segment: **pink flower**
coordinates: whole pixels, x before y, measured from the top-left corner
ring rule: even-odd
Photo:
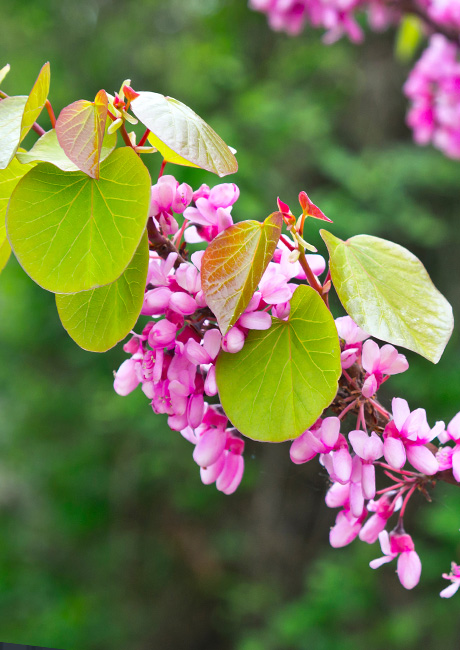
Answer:
[[[453,596],[457,592],[460,587],[460,566],[453,562],[451,564],[451,570],[450,574],[444,573],[442,577],[445,579],[452,581],[450,585],[440,592],[440,596],[444,598],[449,598]]]
[[[362,392],[365,397],[372,397],[383,381],[385,376],[398,374],[408,369],[408,363],[406,357],[398,352],[392,345],[386,344],[381,348],[372,340],[368,340],[363,344],[362,355],[362,366],[368,372],[362,388]]]
[[[341,483],[347,483],[350,479],[352,468],[352,460],[348,449],[348,445],[344,436],[340,434],[340,420],[335,417],[330,417],[323,420],[318,428],[313,427],[305,432],[299,437],[293,441],[290,450],[290,455],[291,459],[294,463],[299,464],[309,461],[318,454],[321,454],[321,462],[325,466],[333,481],[337,481]]]
[[[353,516],[349,509],[344,509],[338,513],[335,524],[330,531],[329,537],[330,545],[334,548],[340,548],[349,544],[358,536],[363,522],[368,512],[364,508],[362,515],[358,517]]]
[[[438,471],[439,467],[437,459],[425,445],[430,442],[444,429],[444,423],[438,422],[431,430],[427,422],[425,409],[417,409],[411,413],[406,399],[394,398],[392,402],[393,418],[386,427],[384,433],[384,454],[388,463],[396,469],[402,468],[407,460],[419,471],[428,475],[433,475]]]
[[[349,432],[348,437],[353,449],[362,462],[362,471],[361,480],[364,498],[369,499],[373,499],[375,495],[375,468],[373,463],[383,455],[383,444],[379,436],[373,431],[369,437],[364,431],[358,430]]]
[[[221,232],[233,224],[233,220],[231,216],[231,210],[239,195],[239,189],[235,184],[229,183],[224,183],[216,186],[210,190],[208,186],[204,185],[198,191],[194,193],[193,198],[196,207],[188,207],[184,212],[184,217],[193,225],[185,230],[185,240],[190,243],[194,243],[202,241],[211,241]]]
[[[390,535],[384,529],[379,535],[379,540],[384,557],[374,560],[370,562],[370,567],[375,569],[389,562],[398,557],[397,568],[398,577],[403,587],[410,589],[414,588],[419,582],[421,573],[421,562],[419,557],[415,550],[413,542],[410,536],[404,532],[398,533],[393,531]]]
[[[377,540],[380,533],[386,526],[388,521],[395,511],[399,510],[402,504],[402,499],[399,497],[395,502],[395,492],[392,491],[385,494],[377,501],[372,500],[368,502],[367,507],[368,511],[375,513],[364,524],[359,534],[359,538],[366,543],[371,544]]]
[[[444,461],[442,469],[447,469],[452,468],[453,474],[456,481],[460,483],[460,411],[453,418],[448,425],[446,430],[442,432],[439,436],[442,442],[446,442],[451,441],[455,443],[454,449],[446,447],[441,451],[437,453],[443,453],[442,459]]]
[[[122,363],[115,376],[114,383],[114,389],[120,396],[125,396],[132,392],[137,387],[140,382],[138,375],[137,368],[140,364],[140,360],[134,358],[127,359]]]
[[[150,210],[150,216],[155,218],[162,230],[163,234],[168,235],[175,234],[178,229],[178,225],[173,216],[173,212],[182,213],[185,209],[192,199],[192,188],[186,184],[179,185],[178,181],[171,175],[166,175],[159,178],[158,182],[152,187]]]
[[[349,316],[346,316],[335,319],[335,322],[339,336],[344,342],[341,355],[341,360],[342,368],[346,369],[352,366],[357,361],[362,349],[362,342],[370,336],[355,324]]]

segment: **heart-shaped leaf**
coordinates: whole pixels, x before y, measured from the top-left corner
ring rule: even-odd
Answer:
[[[246,308],[275,251],[281,233],[282,221],[282,214],[276,211],[263,222],[251,221],[244,221],[231,226],[217,236],[207,248],[202,260],[201,271],[202,286],[208,305],[216,316],[222,333],[225,334],[236,321]]]
[[[150,202],[151,180],[146,167],[131,148],[126,147],[115,150],[101,166],[100,180],[94,180],[82,172],[64,172],[49,163],[40,163],[19,182],[11,197],[7,213],[7,232],[13,251],[26,272],[43,288],[56,293],[76,293],[108,284],[118,279],[130,262],[138,246],[147,221]]]
[[[105,130],[108,107],[108,99],[105,91],[101,90],[97,94],[94,102],[79,100],[71,104],[62,110],[56,122],[56,134],[60,145],[70,160],[76,164],[78,168],[93,178],[99,179],[100,156]]]
[[[132,260],[120,278],[113,283],[93,290],[68,295],[56,294],[56,303],[61,322],[69,334],[79,346],[87,350],[97,352],[104,352],[114,346],[130,332],[136,323],[143,304],[149,257],[148,252],[148,239],[146,231]]]
[[[63,171],[78,171],[79,168],[69,159],[60,145],[57,138],[56,131],[52,129],[39,138],[32,148],[28,151],[16,153],[18,160],[23,163],[34,162],[47,162],[51,163]],[[112,134],[106,133],[102,145],[100,156],[100,162],[103,162],[115,148],[117,140],[117,136],[116,132]]]
[[[48,61],[43,66],[32,89],[25,106],[22,118],[20,140],[22,141],[30,130],[42,111],[48,96],[50,84],[50,65]]]
[[[22,118],[27,101],[27,96],[11,96],[0,101],[0,169],[5,169],[9,164],[13,158],[20,143]]]
[[[228,146],[207,123],[188,107],[175,99],[151,92],[140,92],[136,98],[131,102],[131,107],[134,114],[151,132],[150,142],[160,151],[166,161],[198,167],[222,176],[237,172],[238,166],[235,157]]]
[[[4,268],[9,257],[11,249],[7,240],[5,223],[6,211],[10,197],[19,180],[29,171],[33,168],[34,164],[22,165],[14,158],[10,163],[6,169],[0,170],[0,271]]]
[[[217,360],[216,375],[221,403],[232,424],[245,436],[259,441],[280,442],[296,438],[313,424],[335,397],[341,372],[340,349],[337,332],[333,318],[320,296],[311,287],[299,286],[293,294],[289,319],[285,321],[274,319],[270,329],[263,331],[250,330],[242,351],[235,354],[221,352]]]
[[[418,258],[402,246],[374,236],[358,235],[344,242],[323,229],[321,235],[329,250],[331,277],[339,298],[347,312],[358,325],[369,334],[385,341],[414,351],[435,363],[439,361],[453,330],[452,307],[433,284],[426,270]]]

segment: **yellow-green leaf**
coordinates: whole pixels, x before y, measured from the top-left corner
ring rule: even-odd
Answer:
[[[92,178],[99,179],[100,158],[107,117],[108,105],[108,99],[105,91],[101,90],[97,94],[94,102],[79,100],[71,104],[62,110],[56,122],[56,134],[60,145],[69,159],[82,171]]]
[[[367,333],[387,342],[407,348],[425,357],[434,363],[438,362],[452,333],[453,325],[452,308],[442,294],[437,290],[420,260],[402,246],[374,236],[359,235],[343,241],[323,229],[321,235],[329,250],[331,278],[339,298],[348,314]]]
[[[42,111],[48,96],[50,84],[50,64],[48,62],[43,65],[27,100],[22,117],[20,140],[21,142],[30,130]]]
[[[231,226],[217,236],[208,246],[202,259],[201,272],[202,287],[209,307],[215,314],[222,333],[225,334],[236,321],[246,308],[275,251],[281,233],[282,221],[282,213],[276,212],[269,216],[264,222],[244,221]]]
[[[79,346],[87,350],[97,352],[104,352],[114,346],[130,332],[136,323],[143,304],[149,257],[148,250],[148,238],[145,232],[140,244],[133,258],[125,271],[114,283],[88,291],[68,295],[56,294],[56,303],[61,322],[69,334]]]
[[[237,172],[238,167],[236,159],[228,146],[206,122],[187,106],[173,98],[150,92],[140,92],[136,98],[131,102],[131,107],[134,114],[151,132],[150,142],[156,147],[167,161],[178,164],[202,168],[221,176]]]
[[[241,351],[236,354],[220,352],[216,367],[216,377],[221,403],[232,424],[244,435],[255,440],[270,442],[280,442],[296,438],[314,423],[335,397],[341,370],[339,340],[333,317],[316,291],[306,286],[299,286],[295,291],[291,300],[291,309],[288,321],[274,319],[270,329],[262,331],[251,330]]]
[[[26,272],[42,287],[55,293],[73,293],[88,290],[114,282],[126,269],[138,246],[146,225],[150,203],[151,179],[147,169],[131,147],[117,148],[102,164],[100,178],[96,180],[81,172],[64,172],[49,163],[40,163],[20,180],[11,197],[7,213],[7,230],[10,243],[16,256]]]
[[[11,249],[7,240],[6,235],[5,220],[8,203],[11,195],[19,180],[29,171],[33,168],[34,164],[22,165],[14,158],[7,168],[0,170],[0,272],[4,267],[9,257]]]

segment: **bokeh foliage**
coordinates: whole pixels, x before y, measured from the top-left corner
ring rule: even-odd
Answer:
[[[444,585],[440,575],[459,554],[459,496],[454,489],[437,488],[430,507],[421,498],[413,504],[412,528],[423,563],[422,585],[411,593],[400,588],[390,566],[372,573],[367,564],[380,550],[357,542],[338,552],[328,548],[327,533],[335,515],[322,503],[327,482],[314,465],[295,467],[288,459],[288,445],[247,444],[245,481],[236,494],[228,498],[201,484],[188,442],[167,429],[163,418],[153,415],[141,391],[122,399],[112,392],[111,375],[125,356],[120,348],[101,356],[80,351],[59,325],[52,296],[36,287],[12,260],[0,279],[0,640],[62,648],[100,650],[163,648],[196,650],[365,650],[414,650],[422,646],[456,650],[460,635],[458,600],[442,601],[436,594]],[[245,0],[2,0],[0,32],[3,62],[13,66],[4,89],[11,94],[28,92],[43,62],[50,59],[52,72],[51,101],[57,110],[77,99],[91,99],[101,87],[112,93],[129,76],[135,88],[163,93],[180,99],[203,116],[238,153],[241,197],[232,213],[239,219],[263,219],[275,209],[277,194],[293,207],[301,188],[335,221],[331,230],[342,239],[361,232],[388,238],[409,248],[425,262],[435,282],[460,313],[458,192],[460,164],[413,144],[403,122],[405,107],[400,89],[408,70],[393,60],[393,34],[371,35],[360,48],[344,42],[326,48],[313,31],[295,39],[269,32],[263,16],[249,12]],[[389,398],[394,392],[429,410],[429,420],[449,419],[460,409],[460,347],[456,333],[437,367],[410,353],[411,370],[387,383]],[[194,186],[219,181],[199,170],[171,167],[170,171]],[[308,239],[324,250],[314,222]],[[160,163],[152,159],[152,174]]]

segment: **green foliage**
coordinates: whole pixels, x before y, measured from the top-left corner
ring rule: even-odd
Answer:
[[[337,383],[341,373],[340,350],[337,333],[332,315],[316,292],[308,286],[299,286],[293,294],[289,319],[285,321],[274,319],[270,329],[263,331],[251,330],[243,348],[238,354],[220,353],[216,368],[216,375],[221,403],[232,424],[247,437],[260,441],[279,442],[296,438],[315,422],[324,409],[331,403],[337,392]]]
[[[132,111],[136,116],[151,132],[150,141],[160,152],[166,161],[188,166],[196,166],[222,176],[237,172],[238,166],[235,157],[226,144],[208,124],[187,106],[175,99],[151,92],[141,92],[131,103]]]
[[[9,239],[16,256],[26,272],[43,288],[58,293],[72,293],[91,289],[114,282],[124,271],[134,255],[145,227],[150,203],[150,177],[146,168],[131,148],[121,148],[113,152],[102,165],[100,179],[96,181],[82,172],[64,172],[47,163],[38,164],[16,186],[10,201],[7,217],[7,227]]]
[[[136,324],[143,304],[148,265],[148,242],[147,233],[145,232],[134,256],[124,273],[113,283],[90,291],[71,294],[56,294],[56,303],[60,319],[64,327],[77,344],[84,349],[96,352],[105,352],[127,336]]]
[[[217,318],[221,332],[225,334],[236,321],[246,308],[256,289],[273,255],[279,240],[282,224],[282,214],[276,211],[261,223],[256,221],[245,221],[228,228],[209,244],[203,256],[201,268],[201,281],[207,303]]]
[[[373,236],[357,235],[344,242],[323,229],[321,233],[329,251],[331,277],[339,298],[347,312],[362,329],[371,335],[393,344],[408,348],[434,362],[438,362],[450,338],[453,327],[452,307],[435,287],[420,260],[402,246]]]
[[[23,140],[32,127],[35,121],[39,116],[44,106],[48,96],[50,84],[50,65],[48,61],[43,66],[31,91],[27,99],[22,117],[21,124],[20,142]]]
[[[4,268],[10,255],[11,249],[6,237],[5,217],[8,204],[11,195],[19,180],[34,166],[33,164],[23,165],[19,164],[17,160],[13,159],[7,167],[0,171],[0,271]]]

